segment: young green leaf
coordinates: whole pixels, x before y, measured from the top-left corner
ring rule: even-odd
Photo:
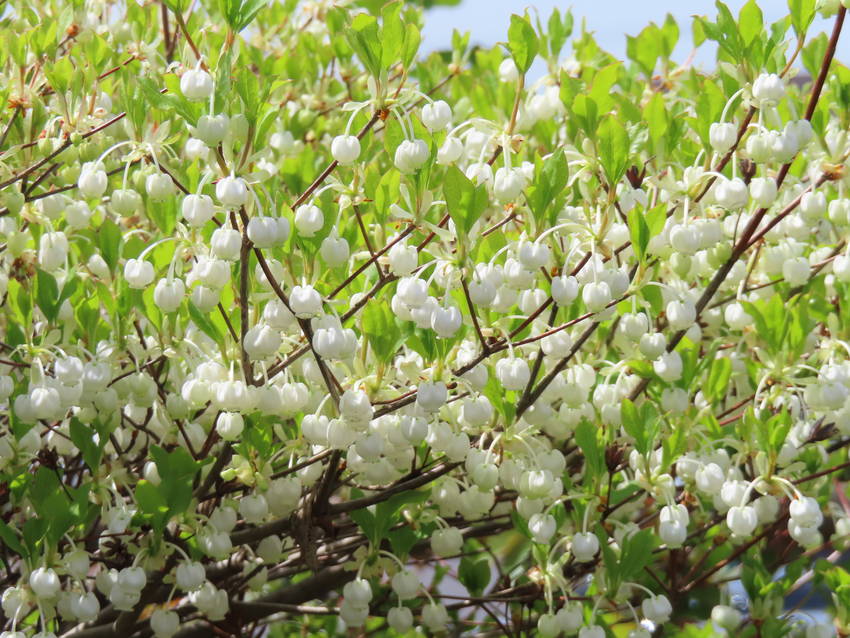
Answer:
[[[528,19],[518,15],[514,14],[511,16],[510,25],[508,31],[508,47],[520,74],[525,74],[531,66],[539,50],[539,44],[537,35]]]
[[[602,166],[610,188],[614,188],[624,174],[628,165],[629,157],[629,137],[624,127],[615,116],[606,116],[602,121],[597,130],[597,140],[600,162]]]
[[[476,185],[455,166],[450,166],[447,170],[444,182],[444,189],[448,211],[459,233],[465,237],[470,231],[475,223],[489,204],[489,196],[485,185]]]

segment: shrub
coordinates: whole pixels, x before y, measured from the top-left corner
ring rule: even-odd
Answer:
[[[823,636],[850,633],[850,575],[838,564],[850,533],[846,449],[850,440],[850,269],[847,176],[850,70],[833,59],[848,2],[818,2],[818,11],[835,21],[831,34],[810,34],[815,0],[792,0],[787,18],[767,25],[753,0],[736,17],[719,1],[716,19],[693,18],[693,38],[717,45],[717,69],[708,73],[670,58],[681,33],[671,17],[628,38],[628,60],[616,60],[557,9],[544,24],[534,15],[512,15],[506,41],[493,49],[470,48],[469,36],[455,32],[450,51],[420,55],[421,10],[415,2],[163,1],[144,3],[13,3],[2,18],[2,98],[9,103],[0,130],[0,295],[0,490],[4,636],[167,637],[423,633],[609,636]],[[812,625],[796,615],[795,592],[812,584],[831,593],[828,621]]]

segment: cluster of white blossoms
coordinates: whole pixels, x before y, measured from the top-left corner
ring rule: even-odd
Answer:
[[[815,3],[791,3],[790,17],[767,27],[754,1],[735,18],[720,2],[716,22],[696,17],[694,34],[720,43],[717,71],[705,72],[670,61],[679,30],[672,17],[630,39],[625,63],[603,52],[584,29],[564,58],[573,16],[555,11],[547,23],[512,15],[507,45],[475,50],[456,32],[450,52],[418,57],[420,10],[404,2],[193,3],[165,0],[159,3],[14,4],[1,23],[8,45],[0,54],[6,109],[0,131],[0,553],[4,563],[0,638],[244,636],[270,623],[269,635],[376,633],[577,635],[581,638],[670,636],[827,636],[850,633],[850,575],[839,563],[850,539],[847,450],[850,445],[850,142],[850,70],[833,59],[849,2],[818,2],[818,11],[836,21],[831,36],[806,36]],[[827,623],[797,617],[789,596],[807,586],[833,592]],[[528,73],[535,58],[547,68],[537,81]],[[813,78],[799,83],[798,55]]]

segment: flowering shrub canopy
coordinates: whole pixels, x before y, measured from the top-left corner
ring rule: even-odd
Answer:
[[[717,47],[716,71],[670,59],[681,30],[671,17],[628,38],[628,60],[612,58],[566,13],[513,15],[505,42],[491,49],[470,48],[469,36],[455,32],[451,51],[420,55],[421,3],[393,1],[164,0],[144,3],[9,0],[2,20],[0,156],[0,519],[3,638],[62,636],[88,638],[406,634],[674,637],[850,635],[850,575],[840,564],[850,533],[847,448],[850,443],[850,177],[850,70],[834,58],[849,2],[790,0],[788,17],[768,25],[752,0],[735,16],[719,1],[715,17],[693,18],[694,39]],[[829,593],[816,622],[794,614],[811,588]],[[831,33],[809,33],[816,10],[835,21]]]

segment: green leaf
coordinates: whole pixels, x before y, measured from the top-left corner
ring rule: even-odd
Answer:
[[[163,0],[163,3],[173,12],[182,15],[186,10],[190,4],[190,0]]]
[[[598,70],[594,75],[592,85],[588,93],[589,97],[592,98],[600,112],[606,112],[611,110],[614,104],[614,100],[612,96],[612,89],[619,78],[621,69],[621,64],[617,62],[608,65]]]
[[[661,37],[662,47],[662,54],[665,59],[669,59],[672,55],[680,35],[678,24],[672,14],[668,13],[665,17],[664,22],[661,27],[662,39]]]
[[[661,93],[654,93],[644,107],[642,114],[648,129],[653,150],[657,153],[667,150],[664,143],[669,127],[669,117],[666,108],[664,99]]]
[[[50,274],[40,269],[36,269],[35,294],[36,305],[41,309],[48,321],[53,322],[58,314],[59,307],[58,303],[59,293],[58,287],[55,278]]]
[[[596,429],[589,421],[583,420],[576,429],[574,437],[577,444],[582,451],[585,461],[585,481],[591,481],[602,474],[605,466],[604,461],[604,452],[597,438]]]
[[[239,96],[245,107],[244,114],[251,125],[256,125],[257,117],[259,113],[262,97],[261,99],[260,82],[256,75],[248,68],[243,67],[239,70],[234,87],[234,89]]]
[[[139,86],[146,102],[152,106],[165,111],[174,111],[186,120],[190,125],[195,125],[203,107],[199,104],[189,102],[179,91],[179,79],[173,74],[167,74],[164,79],[169,92],[163,94],[159,87],[150,79],[146,77],[138,78]]]
[[[667,217],[666,210],[667,209],[666,204],[661,203],[648,211],[645,215],[645,221],[649,230],[650,238],[651,239],[661,233],[665,225]]]
[[[2,540],[5,546],[11,550],[14,553],[20,556],[25,557],[27,553],[17,534],[8,524],[1,520],[0,521],[0,540]]]
[[[382,51],[377,18],[364,13],[355,16],[346,34],[349,44],[357,55],[363,65],[370,74],[376,77],[380,75],[382,68]]]
[[[626,35],[627,43],[626,51],[628,58],[636,62],[643,72],[648,76],[652,76],[658,59],[662,53],[663,33],[656,24],[650,24],[641,31],[636,37]]]
[[[566,187],[568,179],[568,165],[562,148],[542,161],[542,167],[536,171],[537,178],[533,185],[528,189],[527,198],[529,206],[537,219],[542,222],[545,218],[546,211],[551,207],[558,208],[558,199]]]
[[[266,0],[219,0],[219,9],[230,27],[233,31],[238,33],[250,24],[259,12],[266,4]]]
[[[361,329],[378,360],[385,364],[391,362],[403,339],[403,334],[396,321],[395,316],[388,303],[376,299],[376,303],[367,304],[363,311]]]
[[[138,481],[135,491],[135,500],[139,507],[141,513],[148,519],[155,530],[159,531],[163,530],[167,521],[169,507],[158,487],[144,479]]]
[[[132,64],[120,72],[123,79],[124,90],[120,94],[122,108],[127,115],[127,119],[131,122],[134,130],[137,137],[141,136],[148,113],[146,106],[146,99],[139,82],[131,73],[130,68]]]
[[[14,29],[5,29],[4,49],[18,67],[22,67],[26,65],[26,40],[18,35]]]
[[[607,116],[602,121],[597,131],[597,142],[600,160],[610,188],[614,188],[625,172],[628,165],[629,155],[629,139],[626,130],[615,116]]]
[[[652,551],[655,545],[655,538],[653,532],[649,529],[644,529],[636,533],[625,537],[620,558],[619,576],[624,581],[634,580],[650,562],[653,558]]]
[[[399,493],[380,503],[350,512],[351,518],[359,525],[374,547],[379,547],[383,539],[387,537],[389,531],[400,519],[397,513],[407,505],[420,503],[428,498],[428,492],[424,491],[413,490],[408,492]],[[360,490],[352,492],[352,497],[356,493]]]
[[[520,74],[525,74],[531,66],[539,50],[539,45],[537,36],[531,24],[527,18],[514,14],[511,16],[510,25],[508,31],[508,47]]]
[[[161,497],[166,506],[167,519],[172,516],[181,515],[186,512],[192,499],[192,491],[193,481],[199,469],[201,464],[194,460],[186,449],[179,447],[169,452],[158,446],[154,445],[149,449],[156,464],[161,481],[158,487]]]
[[[723,357],[719,357],[714,359],[709,369],[708,377],[705,384],[702,388],[703,393],[707,399],[712,400],[718,399],[725,396],[728,383],[731,376],[732,366],[730,359]]]
[[[804,35],[813,21],[816,13],[816,0],[788,0],[788,6],[791,16],[792,25],[798,37]]]
[[[350,518],[360,527],[366,537],[373,543],[376,536],[376,518],[373,512],[374,507],[355,510],[349,513]],[[363,495],[359,490],[352,490],[352,497],[357,498],[356,494]]]
[[[599,109],[595,101],[590,97],[584,93],[580,93],[573,99],[571,110],[579,125],[591,139],[595,139],[597,134],[597,129],[599,121]]]
[[[218,328],[214,322],[205,314],[200,311],[192,302],[187,305],[191,321],[208,336],[215,341],[220,348],[224,348],[225,344],[224,334]]]
[[[573,16],[570,10],[565,11],[562,17],[558,9],[554,8],[548,22],[548,30],[547,34],[550,56],[557,61],[565,43],[572,33],[573,27]]]
[[[122,238],[121,229],[110,219],[105,219],[98,229],[97,236],[97,243],[102,257],[109,267],[110,271],[114,271],[118,263]]]
[[[95,34],[93,34],[85,43],[83,47],[86,55],[86,61],[92,69],[98,72],[102,70],[104,64],[110,56],[112,51],[110,47],[103,38]]]
[[[740,34],[744,44],[748,46],[759,36],[762,34],[764,25],[762,12],[755,0],[750,0],[740,9],[738,24]]]
[[[635,447],[640,454],[645,454],[646,442],[646,431],[640,420],[640,416],[636,407],[632,401],[628,399],[624,399],[621,406],[621,415],[623,427],[627,434],[636,440]]]
[[[387,535],[394,554],[403,560],[410,552],[414,545],[422,539],[422,536],[409,527],[402,527],[396,530],[390,531]]]
[[[45,519],[36,517],[29,517],[25,522],[23,526],[22,534],[25,544],[31,555],[37,554],[39,542],[43,538],[47,531],[48,523]]]
[[[101,458],[103,448],[106,442],[106,437],[100,436],[100,443],[96,442],[95,437],[95,430],[84,424],[76,418],[72,418],[69,427],[71,440],[80,451],[85,462],[93,472],[97,472]]]
[[[382,51],[381,63],[383,68],[389,68],[398,57],[404,50],[405,28],[400,15],[402,4],[399,0],[396,0],[384,6],[381,13],[382,17],[381,39]]]
[[[489,203],[489,196],[485,185],[476,186],[464,173],[454,166],[449,166],[444,181],[444,190],[448,212],[454,222],[459,235],[465,237],[487,207]]]
[[[491,579],[491,568],[489,559],[485,556],[464,556],[461,560],[459,565],[458,576],[459,580],[467,589],[471,595],[478,596],[482,594],[489,584]]]
[[[418,26],[412,23],[408,23],[405,28],[405,35],[403,45],[402,66],[408,69],[415,59],[418,52],[421,41],[421,34]]]
[[[643,262],[646,258],[646,251],[650,238],[650,231],[640,207],[635,206],[627,213],[627,219],[631,242],[632,247],[639,260]]]
[[[67,92],[70,87],[75,72],[75,68],[69,56],[62,56],[56,63],[45,67],[44,73],[54,91],[60,94]]]

